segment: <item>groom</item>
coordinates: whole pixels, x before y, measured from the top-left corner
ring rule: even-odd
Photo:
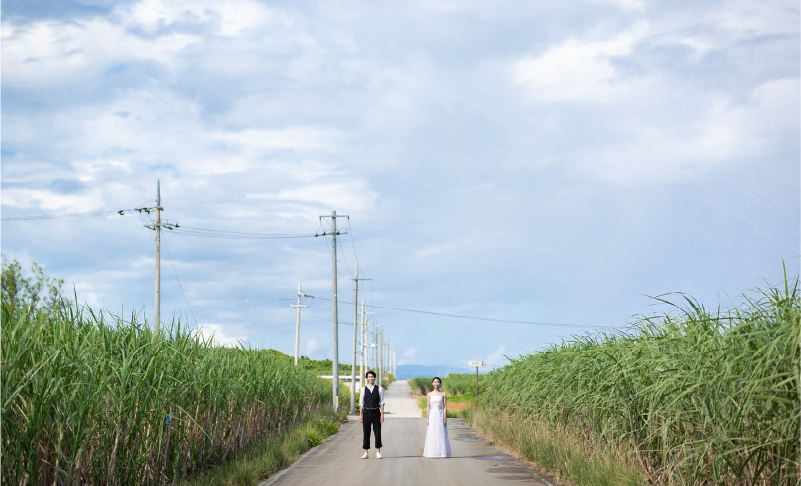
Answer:
[[[370,370],[366,374],[368,385],[361,391],[360,402],[360,421],[363,425],[363,430],[364,434],[363,445],[364,453],[361,459],[367,459],[369,456],[368,452],[370,447],[370,428],[372,423],[373,431],[375,436],[376,458],[381,460],[382,456],[380,450],[382,446],[381,435],[381,425],[384,420],[384,391],[382,387],[375,385],[376,375],[374,371]]]

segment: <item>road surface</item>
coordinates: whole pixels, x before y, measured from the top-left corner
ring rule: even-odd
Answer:
[[[263,482],[258,486],[308,486],[368,484],[379,486],[423,485],[440,486],[528,484],[546,486],[555,484],[555,480],[540,475],[525,465],[504,454],[479,436],[459,419],[448,419],[448,427],[453,457],[445,459],[426,459],[422,457],[425,438],[426,420],[422,418],[415,399],[410,397],[410,387],[406,381],[392,383],[386,392],[385,420],[382,425],[383,459],[375,459],[375,449],[370,450],[371,459],[361,460],[362,427],[357,417],[346,424],[323,444],[311,450],[292,466]]]

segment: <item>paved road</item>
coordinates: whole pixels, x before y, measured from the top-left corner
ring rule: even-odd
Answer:
[[[323,444],[308,453],[292,466],[264,482],[259,486],[309,486],[367,484],[383,486],[420,485],[442,486],[531,484],[544,486],[555,484],[552,479],[541,476],[525,465],[507,456],[479,436],[459,419],[450,419],[448,425],[453,457],[445,459],[424,459],[422,455],[425,438],[426,421],[421,416],[415,400],[410,397],[410,386],[405,382],[394,382],[386,392],[385,421],[382,427],[383,447],[383,459],[374,459],[374,448],[370,451],[371,459],[361,460],[362,427],[357,417],[346,424]]]

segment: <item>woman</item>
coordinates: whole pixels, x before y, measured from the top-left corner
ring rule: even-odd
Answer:
[[[423,457],[434,458],[441,458],[452,457],[447,428],[446,399],[446,394],[441,391],[442,383],[440,377],[435,377],[432,381],[434,390],[427,395],[427,430]]]

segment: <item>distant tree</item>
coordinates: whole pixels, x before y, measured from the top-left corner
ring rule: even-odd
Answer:
[[[9,262],[5,255],[1,254],[2,258],[2,273],[0,279],[2,283],[2,304],[13,309],[25,309],[29,311],[39,310],[50,312],[64,305],[65,303],[61,293],[61,289],[64,283],[63,279],[50,278],[42,267],[37,263],[33,263],[30,270],[30,276],[26,274],[20,263],[15,259]]]

